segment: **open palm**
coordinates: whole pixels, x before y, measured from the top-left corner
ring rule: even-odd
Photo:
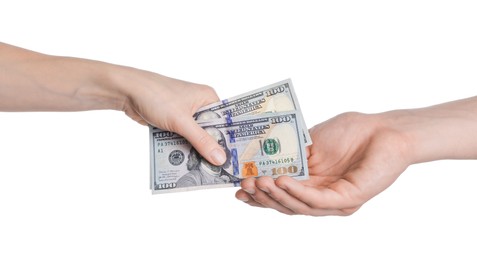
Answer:
[[[308,163],[310,178],[305,181],[298,181],[286,176],[274,180],[269,177],[251,178],[242,181],[242,189],[237,192],[236,197],[253,206],[266,207],[272,208],[286,214],[300,214],[317,216],[324,215],[348,215],[354,213],[362,205],[374,196],[390,186],[409,164],[407,160],[407,141],[403,135],[382,123],[379,115],[368,115],[356,113],[345,113],[315,126],[309,130],[314,144],[308,148]]]

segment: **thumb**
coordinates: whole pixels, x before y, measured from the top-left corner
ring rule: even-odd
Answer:
[[[216,140],[212,137],[191,118],[190,120],[182,121],[179,128],[176,132],[188,140],[197,151],[208,161],[216,165],[223,165],[226,160],[226,155],[224,149],[218,144]]]

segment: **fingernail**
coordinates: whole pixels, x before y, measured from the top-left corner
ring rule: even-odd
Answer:
[[[243,202],[248,202],[248,198],[246,197],[239,197],[238,199]]]
[[[225,163],[226,158],[223,150],[218,149],[214,149],[211,153],[211,155],[213,162],[217,165],[221,165]]]
[[[254,193],[255,195],[255,190],[251,188],[247,188],[249,189],[242,189],[249,194],[253,195]]]

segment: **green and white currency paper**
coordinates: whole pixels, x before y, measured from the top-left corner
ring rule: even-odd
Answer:
[[[285,175],[298,179],[308,179],[308,172],[302,124],[299,114],[295,111],[290,112],[272,113],[223,119],[198,123],[222,145],[227,155],[227,162],[221,166],[214,166],[200,156],[185,138],[177,134],[152,127],[150,128],[151,148],[151,189],[156,193],[183,191],[197,189],[238,186],[242,178],[251,177],[270,176],[274,178]]]
[[[241,116],[253,115],[265,113],[270,113],[292,111],[298,111],[297,116],[299,118],[303,131],[302,135],[303,135],[305,145],[311,145],[312,143],[310,136],[301,112],[299,104],[291,79],[287,79],[231,98],[229,98],[206,106],[200,109],[193,117],[198,121],[204,121],[216,118],[233,118]]]

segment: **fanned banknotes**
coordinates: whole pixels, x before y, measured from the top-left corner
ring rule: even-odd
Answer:
[[[299,103],[290,78],[282,81],[230,98],[206,106],[200,109],[193,117],[198,121],[209,120],[215,118],[225,118],[227,119],[241,116],[290,111],[299,111],[298,116],[303,129],[303,138],[306,145],[311,145],[312,142],[300,109]]]
[[[201,126],[222,145],[227,155],[227,162],[221,166],[214,166],[201,157],[181,135],[151,127],[151,187],[154,193],[210,188],[238,186],[242,178],[265,176],[277,177],[285,175],[298,179],[308,179],[308,169],[306,161],[305,145],[302,137],[303,129],[299,114],[295,111],[289,112],[271,113],[201,122]]]
[[[274,178],[285,175],[298,179],[308,179],[308,170],[306,158],[305,146],[310,145],[311,141],[291,80],[287,79],[201,108],[194,116],[198,123],[203,128],[223,146],[227,156],[227,162],[221,166],[215,166],[206,161],[190,144],[187,140],[178,134],[156,128],[150,126],[151,184],[151,190],[155,193],[171,192],[223,187],[231,187],[240,185],[241,180],[248,177],[270,176]]]

